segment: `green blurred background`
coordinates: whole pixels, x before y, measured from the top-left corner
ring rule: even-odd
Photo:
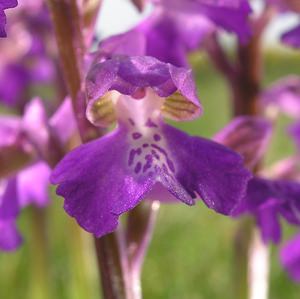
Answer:
[[[213,299],[217,298],[228,299],[234,298],[234,287],[236,283],[232,265],[234,261],[233,240],[239,222],[217,214],[206,208],[201,202],[194,207],[187,207],[182,204],[163,206],[160,211],[153,240],[146,258],[143,274],[143,289],[144,299]],[[18,225],[24,236],[24,245],[15,253],[0,253],[0,299],[14,299],[18,298],[29,299],[100,299],[95,256],[93,250],[93,241],[90,236],[78,228],[74,221],[65,214],[62,208],[63,200],[54,196],[54,190],[50,190],[53,194],[53,203],[45,213],[45,229],[41,224],[40,214],[35,209],[29,208],[22,212]],[[197,80],[200,95],[205,111],[204,115],[199,121],[177,125],[191,134],[211,137],[230,120],[230,96],[226,83],[207,61],[205,57],[197,54],[191,60]],[[265,85],[287,74],[300,74],[300,55],[295,51],[268,52],[265,58]],[[271,264],[270,299],[298,299],[300,295],[300,285],[293,283],[282,269],[278,260],[278,247],[271,246]],[[293,153],[294,149],[292,143],[286,135],[285,127],[291,121],[282,116],[276,127],[276,131],[266,163],[270,163]],[[295,228],[284,227],[284,240],[296,233]],[[45,268],[48,272],[49,284],[45,283]]]

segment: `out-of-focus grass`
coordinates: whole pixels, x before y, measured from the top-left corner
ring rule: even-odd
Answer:
[[[201,202],[194,207],[187,207],[182,204],[163,206],[160,212],[154,236],[145,263],[143,274],[143,290],[145,299],[218,299],[232,299],[235,281],[232,266],[234,259],[232,247],[232,243],[238,222],[217,214],[206,208]],[[51,294],[48,298],[69,299],[99,298],[95,265],[95,260],[92,251],[92,241],[87,234],[83,233],[83,243],[78,237],[78,231],[74,226],[74,222],[67,217],[62,208],[62,200],[55,198],[53,203],[48,212],[48,226],[49,250],[46,254],[50,257],[49,264]],[[32,271],[38,272],[34,265],[38,249],[31,235],[31,212],[28,208],[21,216],[19,223],[20,229],[24,235],[25,242],[21,249],[14,253],[0,255],[0,299],[7,299],[21,298],[26,299],[43,299],[47,298],[37,294],[32,286],[39,285],[39,275],[31,276]],[[205,110],[203,117],[196,121],[184,124],[175,124],[191,134],[211,137],[228,122],[230,115],[229,93],[225,81],[201,57],[195,56],[193,62],[201,99]],[[280,266],[277,256],[277,248],[272,247],[271,288],[271,299],[299,299],[300,287],[289,280]],[[287,74],[300,74],[300,62],[299,55],[282,55],[270,53],[266,59],[266,84]],[[287,136],[283,133],[288,120],[283,117],[277,126],[278,133],[273,140],[268,163],[293,152],[293,146]],[[285,227],[285,235],[291,235],[295,230]]]

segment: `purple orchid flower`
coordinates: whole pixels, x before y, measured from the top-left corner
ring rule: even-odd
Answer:
[[[179,13],[187,13],[191,15],[203,15],[210,19],[213,23],[227,31],[236,33],[239,38],[242,42],[246,42],[249,38],[251,34],[250,28],[248,22],[248,17],[252,10],[247,0],[230,0],[222,1],[200,0],[193,1],[185,0],[178,1],[174,0],[154,0],[158,3],[166,10],[173,11]]]
[[[197,49],[201,46],[207,36],[216,31],[217,27],[221,27],[228,31],[236,33],[243,43],[250,37],[250,30],[247,21],[247,17],[251,11],[247,2],[243,0],[232,1],[231,3],[209,3],[206,1],[195,1],[177,0],[175,1],[155,1],[155,6],[153,14],[140,24],[130,31],[107,39],[99,44],[99,49],[103,54],[109,57],[113,54],[124,55],[146,55],[155,57],[160,60],[178,66],[188,66],[187,55],[188,53]]]
[[[51,178],[52,184],[58,184],[57,193],[65,198],[64,208],[68,214],[75,218],[83,228],[99,237],[116,230],[120,215],[134,208],[142,199],[159,200],[163,202],[178,200],[190,205],[195,204],[195,199],[201,197],[207,206],[223,214],[229,214],[243,196],[250,174],[242,166],[243,162],[240,156],[220,144],[198,137],[191,137],[163,122],[163,116],[176,120],[189,120],[198,116],[201,110],[191,72],[184,68],[179,68],[159,61],[152,57],[133,57],[117,56],[112,59],[94,65],[88,73],[86,87],[88,101],[87,118],[97,126],[108,126],[117,121],[117,127],[110,133],[98,139],[82,145],[66,155],[53,171]]]
[[[265,243],[272,241],[275,243],[279,242],[281,237],[281,231],[279,219],[281,215],[285,219],[290,223],[300,225],[300,184],[289,180],[269,180],[255,175],[248,183],[246,195],[234,211],[231,216],[238,216],[246,214],[250,214],[255,217]],[[220,132],[216,135],[214,139],[223,144],[236,151],[244,157],[247,167],[252,168],[258,163],[265,153],[271,137],[272,131],[272,126],[270,122],[262,118],[249,116],[245,117],[239,117],[235,119]]]
[[[295,280],[296,282],[300,282],[300,234],[299,234],[291,240],[287,242],[281,250],[280,253],[280,259],[283,266],[286,270],[291,278]]]
[[[269,180],[257,177],[253,177],[249,182],[246,196],[241,204],[233,214],[238,215],[246,213],[250,213],[255,216],[256,220],[261,232],[264,242],[271,242],[278,243],[281,239],[281,234],[280,217],[283,217],[289,224],[300,225],[300,184],[296,182],[285,180]]]
[[[48,186],[49,188],[50,167],[43,159],[47,155],[51,157],[51,150],[47,153],[45,149],[49,144],[49,139],[56,133],[58,137],[57,142],[65,143],[74,131],[75,127],[75,122],[72,113],[70,100],[66,100],[50,120],[47,119],[43,105],[39,99],[35,99],[28,104],[23,118],[11,117],[4,117],[0,118],[0,134],[1,138],[0,147],[0,158],[1,170],[5,167],[2,155],[5,150],[12,152],[9,161],[17,160],[24,156],[25,158],[19,169],[0,178],[0,250],[10,251],[16,249],[21,243],[21,237],[16,227],[16,220],[21,209],[32,204],[41,208],[46,207],[49,203]],[[13,148],[18,150],[12,151]]]
[[[0,4],[0,37],[6,37],[5,27],[6,23],[6,17],[4,11],[5,10],[7,9],[16,7],[18,3],[17,0],[2,0]]]

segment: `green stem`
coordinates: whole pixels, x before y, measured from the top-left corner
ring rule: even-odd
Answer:
[[[31,224],[31,239],[29,243],[30,248],[31,264],[30,297],[33,299],[51,299],[50,271],[49,256],[49,251],[47,235],[47,210],[35,207],[30,207],[31,218],[30,216]]]

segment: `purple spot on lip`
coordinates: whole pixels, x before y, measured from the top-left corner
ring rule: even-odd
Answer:
[[[153,159],[152,155],[148,154],[145,158],[147,162],[146,163],[143,168],[143,172],[146,172],[147,169],[151,168],[153,160]]]
[[[156,149],[160,152],[165,155],[166,159],[168,156],[168,155],[166,151],[164,149],[159,146],[155,144],[151,144],[152,147]]]
[[[154,138],[155,141],[160,141],[161,140],[161,136],[158,134],[154,134],[153,138]]]
[[[131,166],[133,164],[135,155],[140,155],[142,152],[141,148],[136,148],[138,149],[132,149],[129,154],[128,165],[129,166]]]
[[[153,159],[152,155],[148,154],[145,156],[145,158],[148,162],[148,160],[153,160]]]
[[[135,125],[134,121],[130,118],[128,120],[131,125],[134,126],[135,126]]]
[[[141,146],[143,146],[143,148],[145,148],[149,147],[149,144],[145,143]]]
[[[155,150],[151,150],[152,155],[158,160],[160,160],[160,157]]]
[[[150,128],[153,127],[159,127],[149,118],[145,124],[145,126],[150,127]]]
[[[138,132],[134,132],[132,135],[133,139],[138,139],[142,137],[142,134]]]
[[[134,170],[137,175],[140,171],[142,167],[141,161],[140,163],[139,161],[136,165]]]

